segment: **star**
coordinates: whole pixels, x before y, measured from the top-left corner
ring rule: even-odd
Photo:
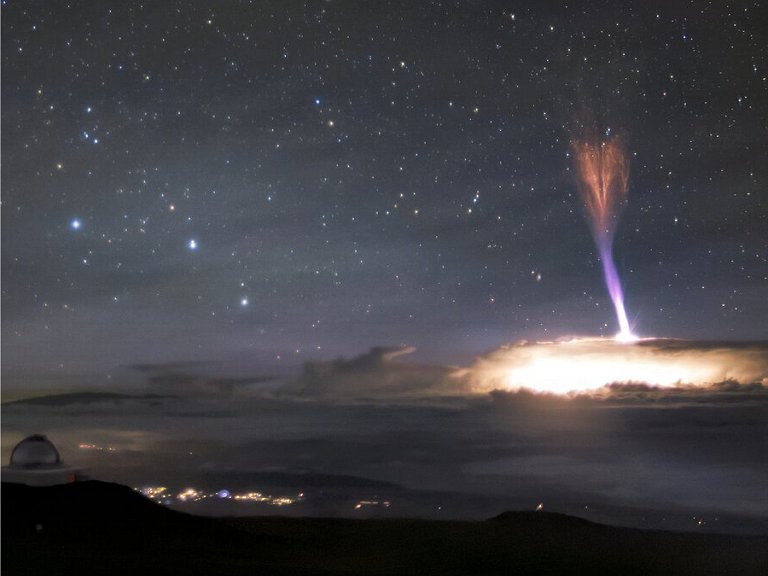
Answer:
[[[70,228],[73,230],[78,230],[81,228],[82,224],[80,220],[76,218],[70,222]]]
[[[190,239],[188,242],[187,246],[190,251],[196,251],[198,247],[198,242],[194,239]]]

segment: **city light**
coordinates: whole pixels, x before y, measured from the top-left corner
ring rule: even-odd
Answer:
[[[191,487],[185,488],[174,496],[166,486],[145,486],[134,489],[149,499],[165,505],[172,505],[176,503],[182,503],[186,504],[203,501],[207,499],[229,500],[241,503],[260,503],[279,507],[291,505],[304,500],[305,495],[302,491],[295,496],[275,496],[256,491],[251,491],[239,493],[234,493],[226,489],[221,489],[209,492]]]
[[[391,504],[389,501],[367,500],[361,500],[356,503],[353,509],[360,510],[364,508],[373,507],[378,507],[380,506],[384,508],[389,508]]]

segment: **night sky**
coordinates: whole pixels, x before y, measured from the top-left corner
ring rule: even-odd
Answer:
[[[198,3],[6,3],[3,10],[2,236],[4,369],[72,375],[130,362],[247,357],[292,362],[361,352],[373,344],[415,345],[426,358],[462,359],[510,340],[552,338],[570,334],[612,334],[617,330],[568,159],[572,129],[588,111],[602,129],[628,132],[631,158],[630,199],[617,233],[616,251],[636,332],[660,336],[743,339],[764,337],[768,305],[768,213],[765,202],[768,114],[768,32],[760,24],[761,4],[668,6],[664,3],[592,3],[549,9],[500,3]]]
[[[768,337],[768,8],[761,2],[171,2],[19,2],[2,0],[2,361],[4,397],[83,389],[111,390],[142,382],[162,389],[225,390],[271,378],[295,378],[305,363],[357,357],[375,346],[413,346],[408,362],[455,367],[513,340],[552,340],[571,335],[612,336],[618,329],[573,173],[570,143],[586,125],[605,135],[624,134],[630,158],[629,200],[616,232],[615,253],[631,323],[639,335],[705,340],[760,340]],[[754,453],[734,452],[755,430],[748,428],[718,441],[718,466],[735,458],[754,486],[765,468]],[[339,464],[334,470],[436,487],[444,470],[399,475],[363,463],[353,469]],[[291,415],[309,428],[344,435],[351,424],[326,406],[305,422],[306,406]],[[674,455],[648,456],[637,469],[667,461],[696,476],[713,463],[680,464],[679,456],[701,432],[693,426]],[[374,409],[357,415],[378,433],[413,422],[401,411],[385,426]],[[170,433],[149,417],[140,444],[145,447]],[[470,428],[482,437],[482,416],[472,412]],[[476,451],[475,447],[444,457],[446,464]],[[288,423],[284,440],[302,435]],[[762,395],[753,424],[767,408]],[[431,411],[423,429],[439,425]],[[10,434],[27,430],[17,419]],[[397,438],[411,444],[417,433]]]

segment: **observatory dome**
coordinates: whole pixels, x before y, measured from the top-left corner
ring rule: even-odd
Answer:
[[[10,459],[9,467],[14,468],[33,468],[56,467],[61,465],[61,459],[58,451],[51,441],[44,435],[35,434],[28,437],[21,441],[13,450]]]

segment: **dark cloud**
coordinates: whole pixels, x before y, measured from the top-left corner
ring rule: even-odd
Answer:
[[[38,396],[24,399],[11,401],[2,403],[4,407],[16,405],[55,406],[60,407],[74,405],[86,405],[96,403],[120,403],[124,401],[139,400],[159,401],[171,397],[161,395],[147,394],[142,396],[138,396],[120,393],[106,392],[78,392],[72,393]]]
[[[374,347],[369,352],[348,360],[340,359],[328,362],[312,362],[305,364],[302,375],[284,387],[286,392],[309,398],[390,399],[416,398],[427,396],[464,394],[469,392],[462,381],[453,377],[453,368],[442,366],[434,366],[404,363],[396,360],[400,357],[414,352],[413,348],[396,348]]]
[[[205,372],[217,367],[214,363],[202,361],[182,362],[151,364],[136,364],[130,367],[143,374],[149,387],[153,390],[160,390],[165,392],[188,395],[193,394],[208,394],[231,395],[236,391],[253,384],[260,384],[275,381],[274,377],[262,376],[240,377],[210,376]]]

